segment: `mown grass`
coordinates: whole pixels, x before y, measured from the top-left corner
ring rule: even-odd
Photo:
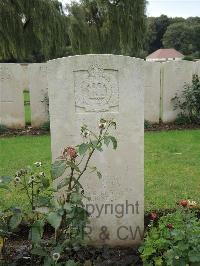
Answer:
[[[5,175],[10,175],[14,176],[16,171],[26,166],[31,165],[36,161],[40,161],[44,163],[44,169],[50,177],[49,171],[51,162],[50,141],[50,137],[45,135],[46,136],[36,136],[38,137],[30,136],[11,137],[5,138],[7,137],[0,138],[0,176]],[[19,192],[12,194],[4,190],[0,191],[0,208],[6,208],[11,206],[11,202],[14,202],[15,205],[20,206],[21,204],[26,205],[26,199],[23,194],[24,193]]]
[[[185,130],[179,131],[146,133],[145,136],[145,205],[146,209],[162,208],[172,208],[175,206],[175,202],[184,198],[196,200],[200,203],[200,130]]]
[[[145,133],[145,210],[173,208],[176,202],[183,198],[188,198],[200,202],[200,130],[186,130],[182,131],[156,132]],[[22,137],[0,138],[0,175],[12,175],[19,169],[36,161],[41,161],[46,163],[45,168],[49,170],[51,160],[50,149],[50,136],[24,136]],[[10,202],[14,200],[16,204],[24,204],[25,199],[23,194],[17,194],[11,195],[3,190],[0,194],[0,208],[10,206]]]

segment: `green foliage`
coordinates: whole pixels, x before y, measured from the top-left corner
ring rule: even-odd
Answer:
[[[191,121],[188,117],[188,116],[185,115],[181,113],[180,115],[179,113],[174,122],[176,125],[187,125],[191,123]]]
[[[7,189],[8,190],[9,189],[9,185],[12,178],[9,176],[1,176],[0,179],[0,189]]]
[[[186,55],[189,54],[191,54],[193,50],[193,48],[191,44],[192,36],[192,32],[191,27],[186,24],[188,23],[184,23],[180,22],[179,23],[175,23],[170,25],[167,29],[166,33],[164,35],[163,39],[163,43],[165,48],[170,48],[172,47]]]
[[[103,151],[103,145],[108,146],[111,142],[114,149],[118,148],[116,138],[109,134],[109,129],[112,127],[116,128],[115,122],[109,120],[101,119],[99,125],[97,133],[92,132],[85,124],[81,129],[81,134],[83,138],[83,143],[74,147],[69,146],[65,148],[62,154],[52,165],[51,173],[53,179],[62,177],[61,182],[57,181],[56,195],[50,196],[48,192],[52,192],[49,181],[44,172],[41,172],[42,162],[34,162],[34,168],[28,167],[17,171],[14,180],[16,188],[26,193],[27,199],[31,208],[31,212],[27,214],[22,210],[18,208],[14,208],[9,220],[9,227],[13,232],[18,227],[24,218],[28,216],[28,220],[30,224],[29,238],[32,244],[32,248],[31,253],[40,257],[45,265],[56,265],[59,260],[59,265],[67,266],[65,265],[79,265],[73,261],[64,261],[65,249],[69,248],[73,245],[81,244],[86,236],[85,229],[88,222],[88,213],[84,208],[83,199],[87,197],[84,194],[84,190],[80,182],[81,177],[88,172],[88,168],[94,170],[91,172],[96,172],[98,177],[102,177],[101,173],[94,167],[89,166],[90,161],[94,153]],[[45,223],[49,223],[55,230],[55,237],[44,241],[43,236]],[[5,176],[0,178],[0,188],[5,189],[10,189],[9,182],[12,181],[12,178]],[[6,231],[2,227],[2,234]]]
[[[0,125],[0,134],[2,134],[8,131],[8,129],[5,125],[1,124]]]
[[[9,224],[10,229],[13,230],[17,228],[20,224],[22,222],[23,216],[21,215],[23,215],[20,209],[15,208],[13,211],[13,214],[10,219]]]
[[[52,58],[63,56],[66,52],[66,48],[69,42],[67,31],[68,26],[67,19],[63,12],[61,3],[56,0],[14,0],[16,1],[8,0],[1,0],[0,3],[0,61],[36,61],[40,62]]]
[[[4,238],[8,237],[13,233],[11,233],[9,225],[10,213],[7,211],[4,212],[0,211],[0,238],[6,239]]]
[[[193,212],[187,208],[180,207],[172,214],[168,214],[165,216],[161,217],[157,223],[153,222],[150,225],[150,230],[146,233],[144,245],[140,249],[141,255],[144,265],[169,266],[192,265],[199,265],[200,261],[200,220],[196,216],[195,212]]]
[[[186,84],[184,85],[184,89],[181,96],[179,97],[176,95],[172,100],[174,103],[174,108],[176,109],[180,109],[181,111],[179,117],[184,118],[182,117],[187,117],[190,122],[191,123],[195,123],[199,124],[200,122],[200,81],[198,75],[193,75],[192,82],[192,84]]]
[[[179,17],[174,18],[170,18],[164,15],[159,16],[161,17],[147,17],[147,23],[146,40],[144,44],[144,49],[148,55],[149,54],[160,48],[174,48],[186,55],[191,56],[195,58],[199,58],[200,54],[200,17],[190,17],[186,19]]]
[[[41,130],[48,132],[50,132],[50,121],[47,121],[43,123],[40,128],[41,128]]]
[[[151,53],[163,47],[162,39],[167,29],[167,28],[170,24],[171,20],[166,15],[162,15],[159,17],[151,17],[147,18],[147,24],[146,43],[145,41],[146,48],[148,51],[148,53]]]
[[[73,54],[100,53],[110,53],[128,55],[138,55],[143,46],[145,27],[145,12],[146,0],[126,0],[122,1],[118,0],[111,1],[107,0],[102,1],[100,0],[81,0],[80,3],[74,2],[70,5],[68,5],[69,21],[69,33]]]
[[[144,129],[148,129],[152,128],[152,123],[150,121],[146,120],[144,122]]]
[[[189,56],[184,56],[183,60],[189,61],[193,61],[194,60],[193,56],[187,55]]]

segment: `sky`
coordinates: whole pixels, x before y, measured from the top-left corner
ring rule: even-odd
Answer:
[[[184,17],[186,18],[192,16],[200,16],[200,0],[148,0],[147,11],[147,16],[159,16],[162,14],[164,14],[170,17]],[[69,3],[72,1],[70,0],[60,0],[64,3]]]

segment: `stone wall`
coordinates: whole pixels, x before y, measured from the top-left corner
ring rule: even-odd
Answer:
[[[28,70],[29,76],[30,99],[31,117],[31,123],[32,127],[40,127],[44,122],[48,121],[48,96],[47,75],[47,64],[45,63],[36,63],[34,64],[29,64]]]
[[[116,134],[118,141],[118,147],[115,152],[110,148],[103,152],[97,152],[94,159],[91,164],[94,163],[103,175],[103,179],[96,178],[90,173],[83,177],[81,183],[85,189],[85,194],[92,198],[88,203],[101,208],[106,204],[125,208],[129,206],[129,211],[125,212],[123,216],[118,219],[114,213],[104,213],[97,219],[97,211],[90,217],[91,227],[90,242],[95,244],[126,245],[135,244],[142,241],[144,212],[143,171],[144,128],[143,130],[144,112],[144,99],[143,90],[144,86],[143,73],[143,60],[128,57],[111,55],[86,55],[84,56],[77,56],[53,60],[48,63],[48,80],[50,107],[51,141],[52,147],[52,156],[54,160],[58,157],[66,146],[72,145],[76,145],[83,141],[80,134],[80,128],[84,123],[94,130],[98,129],[98,121],[102,118],[115,120],[117,124]],[[103,240],[99,237],[102,226],[106,226],[109,233],[109,239]],[[132,210],[135,205],[135,211]]]
[[[0,66],[0,123],[12,128],[22,128],[25,126],[24,107],[23,92],[21,88],[21,83],[22,69],[20,65],[12,63],[14,64],[1,63]]]

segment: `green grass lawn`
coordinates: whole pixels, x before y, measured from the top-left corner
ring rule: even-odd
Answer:
[[[200,130],[186,130],[182,131],[156,132],[145,133],[145,209],[148,210],[166,208],[173,208],[176,202],[183,198],[189,198],[200,202]],[[0,138],[0,175],[13,175],[17,169],[19,169],[36,161],[41,161],[46,163],[46,169],[50,164],[51,159],[50,150],[50,136],[25,136],[23,137]],[[0,206],[9,206],[11,198],[11,195],[0,192]],[[24,204],[25,199],[22,194],[12,195],[12,199],[18,204]]]
[[[0,176],[5,175],[14,175],[16,171],[24,167],[32,164],[37,161],[41,161],[45,163],[44,167],[48,174],[49,174],[50,165],[51,161],[50,142],[50,137],[45,135],[46,136],[22,136],[16,137],[0,138]],[[10,206],[11,199],[14,203],[15,201],[16,205],[25,204],[26,202],[23,194],[17,194],[12,195],[2,190],[0,193],[0,208]]]

